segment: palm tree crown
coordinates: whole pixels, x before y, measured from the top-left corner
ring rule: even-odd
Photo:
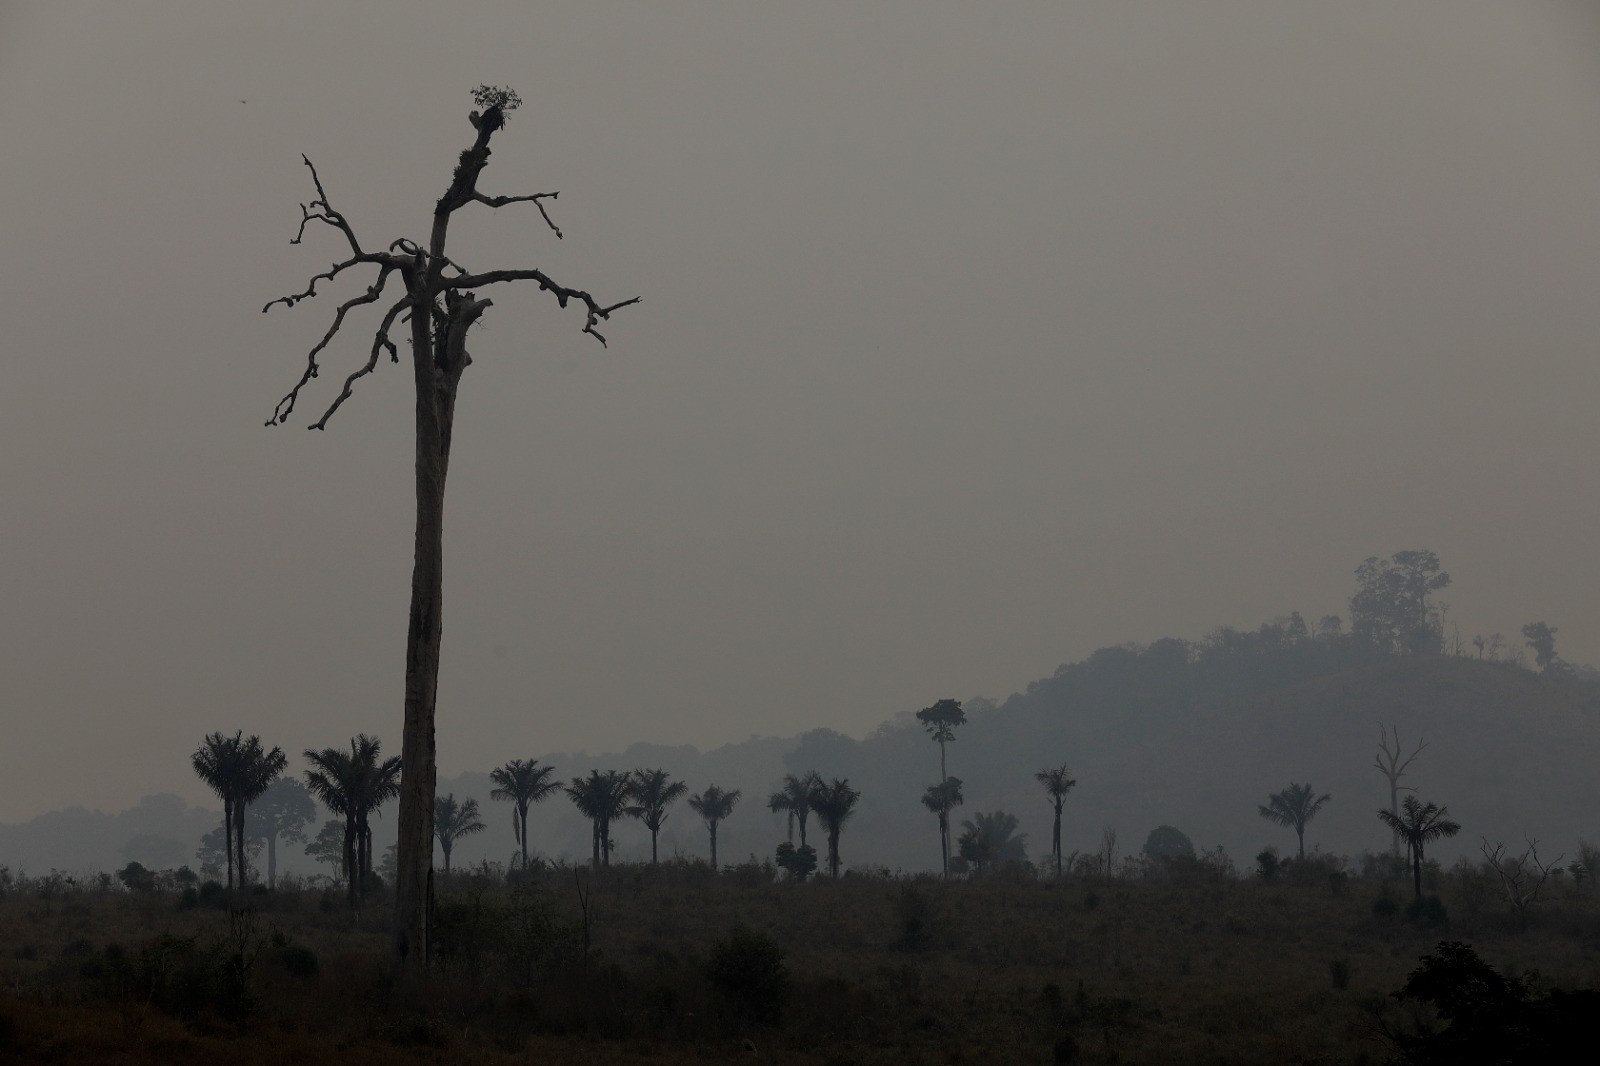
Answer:
[[[540,766],[537,760],[512,759],[503,766],[490,771],[490,779],[496,787],[491,792],[491,799],[514,803],[513,818],[514,834],[520,848],[522,864],[526,867],[528,860],[527,837],[527,810],[532,804],[540,802],[561,788],[560,782],[549,780],[555,768],[551,766]]]
[[[478,801],[474,798],[466,798],[458,803],[451,792],[445,796],[435,798],[434,830],[444,855],[446,875],[450,872],[453,847],[460,838],[482,832],[486,827],[480,817]]]
[[[1309,783],[1304,785],[1291,783],[1287,788],[1269,796],[1269,804],[1258,808],[1260,816],[1282,826],[1295,829],[1299,843],[1298,853],[1300,858],[1304,857],[1304,833],[1306,825],[1332,799],[1329,793],[1314,798],[1314,790]]]
[[[960,855],[975,865],[980,873],[1009,862],[1026,862],[1026,834],[1017,832],[1020,822],[1015,815],[998,810],[990,813],[976,813],[973,819],[962,823],[964,831],[959,841]]]

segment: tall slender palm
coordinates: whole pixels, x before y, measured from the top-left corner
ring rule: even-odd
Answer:
[[[687,784],[681,781],[672,782],[664,769],[649,770],[639,769],[634,772],[631,792],[634,803],[625,809],[627,814],[640,819],[651,832],[652,865],[658,864],[657,845],[658,834],[667,817],[666,808],[687,792]]]
[[[529,860],[527,842],[527,813],[530,805],[540,802],[561,788],[560,782],[549,779],[556,769],[552,766],[540,766],[537,760],[512,759],[502,767],[491,770],[490,777],[495,786],[490,799],[512,802],[514,806],[513,824],[514,832],[520,848],[522,864],[525,868]]]
[[[937,816],[939,829],[943,875],[948,877],[950,850],[950,812],[964,802],[961,778],[949,777],[939,784],[929,786],[921,799],[923,805]]]
[[[710,846],[710,860],[713,871],[718,870],[717,847],[718,827],[721,821],[731,815],[741,795],[741,790],[724,790],[715,785],[710,785],[701,794],[690,796],[687,801],[690,807],[701,816],[709,832]]]
[[[813,811],[817,815],[828,833],[828,860],[831,874],[836,880],[839,875],[840,860],[838,842],[843,826],[853,815],[855,807],[860,797],[859,791],[850,787],[846,779],[835,779],[829,784],[819,784],[812,794],[811,805]]]
[[[435,797],[434,831],[444,855],[444,871],[447,876],[451,870],[451,858],[454,845],[460,838],[482,832],[486,827],[480,817],[478,801],[474,798],[466,798],[458,803],[451,792],[444,797]]]
[[[789,774],[785,776],[782,788],[770,796],[767,807],[775,813],[781,811],[788,812],[788,839],[792,843],[796,824],[798,823],[801,847],[806,846],[807,821],[812,808],[810,801],[813,790],[821,783],[820,777],[814,771],[801,775]]]
[[[962,705],[959,701],[952,699],[942,699],[934,704],[917,712],[915,717],[921,722],[940,747],[940,769],[941,781],[948,777],[946,769],[946,744],[955,740],[954,729],[967,721]]]
[[[1298,858],[1304,858],[1304,834],[1306,825],[1331,799],[1331,793],[1314,798],[1314,790],[1309,783],[1303,785],[1291,783],[1287,788],[1270,796],[1268,805],[1258,807],[1260,816],[1279,825],[1295,829],[1298,840]]]
[[[1065,798],[1078,782],[1070,777],[1067,764],[1063,763],[1060,767],[1047,768],[1037,772],[1034,776],[1044,787],[1053,805],[1054,815],[1052,846],[1057,878],[1062,876],[1061,824]]]
[[[219,731],[206,735],[200,746],[191,756],[192,766],[201,780],[217,794],[224,806],[223,816],[227,870],[227,887],[232,890],[234,883],[233,810],[234,782],[237,771],[237,751],[242,739],[242,729],[231,739]]]
[[[366,892],[371,872],[371,837],[369,815],[384,803],[398,795],[401,760],[397,757],[381,760],[381,744],[376,738],[360,734],[351,740],[348,752],[337,748],[307,749],[303,755],[311,767],[305,774],[307,788],[328,809],[345,820],[343,871],[347,879],[347,894],[351,907]]]
[[[565,791],[579,811],[591,820],[593,832],[593,865],[597,868],[603,864],[609,867],[609,857],[612,846],[610,831],[611,822],[624,815],[627,802],[631,796],[632,778],[627,772],[592,770],[588,778],[574,777]]]
[[[245,852],[245,817],[248,806],[257,800],[286,769],[287,759],[280,747],[265,750],[258,736],[252,735],[238,743],[233,805],[234,829],[233,837],[237,851],[238,880],[241,887],[246,883],[248,870]]]
[[[1389,828],[1407,841],[1412,859],[1416,900],[1422,899],[1422,886],[1421,871],[1425,844],[1441,838],[1454,837],[1462,827],[1457,823],[1447,819],[1448,808],[1431,802],[1423,805],[1414,794],[1406,797],[1399,815],[1387,810],[1378,810],[1378,816]]]

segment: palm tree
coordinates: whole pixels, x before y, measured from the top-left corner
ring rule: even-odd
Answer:
[[[943,875],[948,877],[950,850],[949,817],[951,810],[963,803],[961,778],[949,777],[939,784],[929,786],[921,800],[924,806],[938,817]]]
[[[609,866],[609,857],[612,846],[610,831],[611,822],[625,813],[626,804],[631,795],[632,777],[625,772],[592,770],[588,778],[573,777],[571,785],[565,786],[565,791],[582,814],[591,820],[593,828],[593,865],[597,868],[603,864]]]
[[[971,821],[962,821],[964,831],[959,841],[960,856],[974,864],[980,874],[995,867],[1011,862],[1026,862],[1026,834],[1016,832],[1020,823],[1017,816],[998,810],[991,813],[977,813]]]
[[[515,803],[513,821],[514,833],[520,847],[522,864],[525,868],[529,860],[527,844],[527,813],[530,805],[540,802],[561,788],[560,782],[548,780],[555,770],[554,766],[540,766],[536,760],[513,759],[502,767],[491,770],[490,777],[495,786],[490,798]]]
[[[1298,857],[1304,859],[1304,833],[1306,825],[1331,798],[1330,793],[1314,798],[1311,784],[1301,785],[1292,782],[1287,788],[1269,796],[1269,804],[1258,808],[1260,816],[1280,825],[1295,829],[1299,843]]]
[[[480,818],[478,801],[473,798],[466,798],[458,804],[451,792],[446,797],[435,797],[434,830],[444,855],[444,872],[447,876],[451,870],[451,854],[456,841],[463,837],[484,831],[486,827]]]
[[[955,740],[954,728],[964,724],[967,719],[960,702],[953,699],[942,699],[931,706],[918,711],[915,716],[925,727],[940,747],[940,767],[941,781],[948,777],[946,769],[946,744]]]
[[[667,817],[666,808],[687,792],[687,784],[681,781],[671,781],[664,769],[649,770],[639,769],[634,772],[631,793],[635,803],[626,809],[626,814],[640,819],[651,832],[652,865],[658,864],[657,845],[658,834]]]
[[[710,835],[710,860],[713,871],[718,868],[717,851],[717,834],[719,822],[731,814],[741,794],[740,790],[725,791],[717,786],[711,784],[701,794],[688,797],[688,805],[702,817]]]
[[[264,749],[259,737],[253,735],[237,744],[237,761],[233,803],[234,831],[233,835],[237,853],[240,888],[247,881],[247,865],[245,853],[245,817],[248,806],[262,796],[286,768],[287,760],[280,747],[275,746],[269,751]]]
[[[788,839],[792,844],[795,826],[798,821],[801,847],[806,846],[807,819],[811,811],[810,799],[814,789],[822,783],[820,777],[813,771],[803,775],[786,775],[781,789],[770,796],[768,803],[769,809],[774,812],[785,811],[788,816]]]
[[[348,752],[335,748],[304,751],[304,758],[313,767],[305,772],[306,785],[313,795],[331,811],[345,819],[343,871],[348,881],[348,901],[354,907],[360,895],[365,895],[371,872],[371,833],[368,819],[371,812],[398,795],[401,760],[396,756],[380,762],[381,744],[377,739],[363,733],[351,740]]]
[[[1056,823],[1050,834],[1050,851],[1056,861],[1056,876],[1061,877],[1061,808],[1067,805],[1067,793],[1077,787],[1078,782],[1067,775],[1067,764],[1063,762],[1060,766],[1046,767],[1033,775],[1033,779],[1041,784],[1050,796],[1050,803],[1056,808]]]
[[[828,833],[829,862],[831,875],[836,879],[839,875],[840,859],[838,849],[838,839],[844,824],[853,815],[856,804],[860,797],[859,791],[849,787],[847,779],[834,779],[831,784],[824,785],[819,781],[812,794],[811,801],[812,810],[818,815]]]
[[[237,749],[242,739],[242,729],[231,739],[218,731],[205,736],[200,746],[191,756],[192,766],[201,780],[217,794],[224,806],[223,816],[227,870],[227,886],[230,890],[234,887],[233,808],[233,783],[236,775]]]
[[[1391,830],[1406,840],[1411,854],[1416,900],[1422,900],[1421,871],[1425,844],[1437,839],[1454,836],[1462,829],[1459,824],[1446,818],[1449,809],[1431,802],[1423,805],[1414,794],[1406,797],[1399,815],[1387,810],[1378,810],[1378,816]]]

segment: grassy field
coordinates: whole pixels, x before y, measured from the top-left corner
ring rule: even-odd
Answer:
[[[199,898],[45,880],[13,881],[0,902],[0,1059],[49,1062],[675,1062],[731,1060],[821,1063],[1100,1062],[1356,1063],[1386,1061],[1391,1051],[1375,1034],[1375,1005],[1396,1025],[1411,1008],[1387,997],[1441,940],[1464,940],[1503,974],[1539,971],[1547,986],[1600,987],[1600,903],[1565,878],[1533,911],[1526,931],[1481,869],[1463,866],[1431,879],[1448,915],[1443,922],[1405,918],[1410,883],[1388,871],[1362,876],[1321,860],[1293,866],[1270,884],[1198,861],[1109,877],[1038,878],[1020,875],[958,881],[851,874],[836,882],[773,883],[770,870],[753,863],[715,875],[701,864],[539,871],[509,887],[497,871],[458,873],[438,891],[439,961],[422,987],[398,986],[387,958],[387,910],[381,898],[352,916],[337,890],[296,886],[246,893],[236,908],[216,889]],[[1378,899],[1399,903],[1398,913],[1374,913]]]

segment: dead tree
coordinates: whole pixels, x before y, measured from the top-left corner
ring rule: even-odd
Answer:
[[[606,305],[584,290],[562,286],[540,269],[469,270],[445,254],[448,229],[454,213],[476,203],[495,209],[514,203],[532,203],[558,238],[562,237],[543,201],[557,199],[558,192],[489,197],[478,190],[477,182],[491,155],[489,141],[522,101],[513,90],[481,85],[472,94],[480,109],[469,116],[477,136],[460,156],[448,188],[436,203],[426,244],[402,237],[378,251],[365,248],[345,215],[333,208],[314,165],[305,156],[317,197],[301,207],[302,219],[294,243],[299,245],[312,222],[336,229],[348,246],[349,257],[314,275],[302,291],[268,302],[263,312],[280,303],[290,308],[319,294],[317,288],[361,267],[376,271],[364,292],[338,304],[326,333],[310,351],[303,375],[274,410],[268,426],[287,422],[303,390],[321,373],[320,359],[353,310],[386,301],[365,362],[347,376],[339,393],[310,428],[321,429],[350,396],[356,383],[376,370],[385,352],[395,364],[401,359],[391,331],[398,323],[409,327],[415,391],[415,486],[417,502],[412,590],[407,641],[394,945],[402,970],[425,966],[429,951],[427,920],[436,773],[435,710],[441,639],[443,505],[457,391],[463,371],[472,362],[467,350],[467,333],[493,303],[480,293],[494,285],[527,280],[552,295],[561,307],[580,304],[586,315],[583,331],[606,344],[597,327],[619,309],[639,301],[635,298]],[[385,288],[397,279],[399,290],[385,299]]]
[[[1502,842],[1491,847],[1486,838],[1482,838],[1481,851],[1489,865],[1499,877],[1506,899],[1516,913],[1522,932],[1528,929],[1530,908],[1537,902],[1547,881],[1552,874],[1559,872],[1559,864],[1564,856],[1559,856],[1548,863],[1542,862],[1537,853],[1537,840],[1527,839],[1528,848],[1519,856],[1510,855]]]
[[[1399,791],[1416,791],[1408,786],[1400,786],[1398,782],[1408,767],[1427,745],[1425,740],[1419,740],[1417,747],[1410,755],[1401,760],[1402,748],[1397,727],[1392,727],[1394,750],[1389,749],[1389,733],[1380,720],[1380,754],[1375,757],[1375,767],[1388,778],[1390,789],[1390,800],[1389,811],[1394,817],[1399,817]],[[1397,830],[1392,837],[1392,854],[1399,855],[1401,835]]]

